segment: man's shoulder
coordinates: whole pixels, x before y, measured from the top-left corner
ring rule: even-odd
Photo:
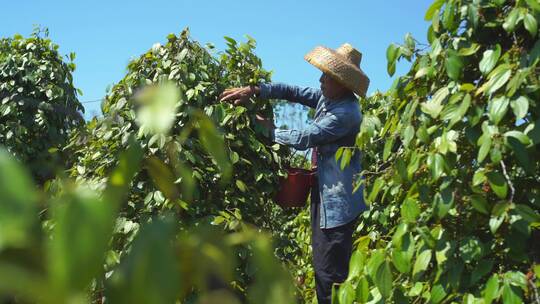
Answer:
[[[349,113],[353,114],[361,112],[360,111],[360,106],[358,100],[351,98],[347,98],[333,104],[332,108],[337,112]]]
[[[362,114],[361,116],[360,106],[357,100],[347,99],[340,102],[334,104],[333,108],[328,112],[330,112],[348,124],[354,125],[358,124],[361,120]]]

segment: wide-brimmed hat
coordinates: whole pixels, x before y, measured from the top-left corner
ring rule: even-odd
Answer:
[[[348,43],[346,43],[335,50],[321,46],[317,46],[304,57],[308,62],[327,74],[340,83],[360,96],[365,97],[369,84],[369,79],[361,69],[360,66],[362,54]]]

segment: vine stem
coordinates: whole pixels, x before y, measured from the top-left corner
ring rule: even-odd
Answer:
[[[534,276],[528,280],[529,285],[533,292],[533,299],[534,303],[539,304],[540,304],[540,299],[539,295],[538,290],[535,285],[535,283],[536,275],[532,275]]]
[[[512,182],[511,181],[506,169],[506,166],[503,160],[501,160],[500,163],[503,170],[503,173],[510,187],[511,193],[510,198],[510,202],[513,202],[514,195],[515,193],[515,189]]]

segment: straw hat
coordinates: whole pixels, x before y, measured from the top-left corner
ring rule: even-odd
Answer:
[[[307,60],[307,61],[325,73],[329,74],[331,77],[360,96],[365,97],[369,84],[369,79],[361,69],[360,66],[362,54],[348,43],[346,43],[335,50],[320,46],[315,48],[303,57]]]

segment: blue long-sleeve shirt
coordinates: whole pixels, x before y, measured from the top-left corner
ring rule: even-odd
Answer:
[[[320,227],[326,229],[345,225],[355,218],[363,211],[367,209],[363,197],[363,186],[353,193],[353,182],[361,171],[359,150],[352,156],[349,165],[341,170],[340,163],[335,160],[335,154],[339,147],[348,146],[353,147],[359,130],[362,117],[359,104],[355,96],[351,95],[339,100],[331,100],[324,97],[320,89],[305,88],[278,83],[260,84],[260,97],[268,99],[282,99],[303,104],[316,109],[313,123],[303,130],[289,130],[277,129],[273,131],[273,140],[280,144],[291,146],[299,150],[304,150],[317,146],[317,170],[321,204],[320,210],[321,218]]]

